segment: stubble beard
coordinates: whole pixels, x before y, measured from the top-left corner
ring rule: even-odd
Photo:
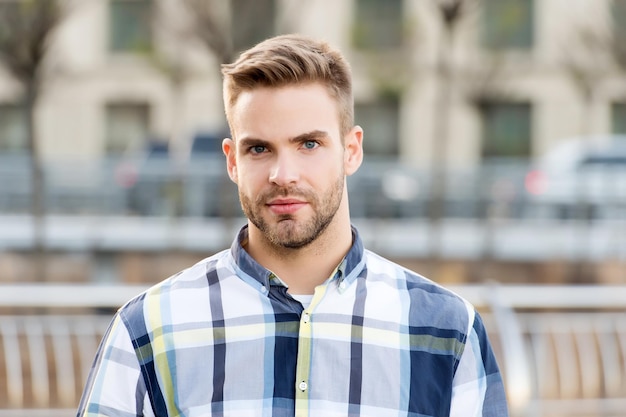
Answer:
[[[258,196],[254,201],[240,191],[239,194],[243,212],[250,222],[260,230],[269,243],[278,248],[291,249],[299,249],[308,246],[322,235],[334,218],[342,201],[344,184],[344,178],[342,173],[321,199],[312,192],[291,187],[275,187],[269,191]],[[267,220],[262,213],[267,210],[266,202],[274,198],[287,196],[300,198],[307,202],[314,211],[313,216],[307,219],[298,220],[294,215],[279,215],[276,220]]]

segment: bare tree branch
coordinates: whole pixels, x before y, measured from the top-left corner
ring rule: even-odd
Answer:
[[[33,240],[34,254],[35,280],[46,280],[46,260],[44,234],[45,203],[44,198],[44,176],[39,149],[35,119],[35,113],[43,80],[43,71],[52,34],[64,17],[58,0],[20,0],[0,3],[0,60],[15,78],[23,84],[23,103],[28,141],[27,146],[30,153],[31,175],[31,213],[33,218],[34,230]]]
[[[447,157],[450,138],[451,107],[454,93],[455,71],[453,53],[458,26],[475,6],[475,0],[436,0],[432,4],[440,18],[442,29],[439,43],[436,67],[437,71],[437,95],[435,104],[434,127],[432,149],[431,174],[431,196],[428,211],[431,230],[430,256],[436,260],[440,255],[441,237],[440,224],[444,214],[447,177]]]
[[[476,10],[479,4],[478,0],[436,0],[434,6],[437,8],[441,18],[441,21],[444,25],[448,33],[453,33],[461,22],[472,12]]]
[[[595,26],[588,25],[586,26],[581,25],[572,32],[569,32],[568,37],[569,41],[565,48],[563,48],[561,64],[577,87],[586,101],[590,100],[597,83],[606,76],[613,54],[611,50],[612,40],[608,33]]]
[[[23,0],[21,1],[0,3],[0,59],[14,76],[23,83],[38,83],[51,36],[63,16],[58,0]]]
[[[191,18],[192,26],[186,30],[187,35],[197,37],[216,56],[220,63],[228,62],[232,59],[233,49],[230,33],[230,27],[226,19],[220,12],[223,8],[218,5],[216,0],[180,0],[181,4],[186,8]]]

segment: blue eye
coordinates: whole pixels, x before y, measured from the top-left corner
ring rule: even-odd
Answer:
[[[254,147],[253,145],[250,149],[251,152],[257,154],[263,153],[266,149],[266,147],[261,145],[255,145]]]
[[[316,141],[309,140],[309,141],[304,142],[304,147],[307,149],[314,149],[318,145]]]

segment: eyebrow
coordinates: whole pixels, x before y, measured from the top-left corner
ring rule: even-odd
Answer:
[[[303,133],[299,135],[289,138],[289,143],[298,143],[305,142],[311,140],[318,140],[324,138],[328,138],[329,134],[325,131],[319,130],[315,130]],[[238,140],[238,141],[242,147],[257,146],[267,146],[271,144],[269,141],[262,139],[251,137],[245,137]]]
[[[328,138],[329,136],[327,132],[319,130],[315,130],[313,131],[304,133],[289,139],[289,141],[293,143],[324,138]]]

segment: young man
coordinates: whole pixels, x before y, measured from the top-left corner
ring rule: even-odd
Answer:
[[[342,56],[327,45],[295,34],[270,39],[243,53],[235,63],[223,67],[225,109],[233,137],[222,142],[229,176],[238,186],[242,208],[248,220],[229,250],[217,254],[151,288],[120,309],[100,347],[77,414],[84,416],[377,416],[507,416],[507,410],[501,377],[480,317],[466,301],[430,281],[364,249],[358,233],[350,224],[346,178],[358,169],[362,160],[363,129],[354,125],[350,69]]]

